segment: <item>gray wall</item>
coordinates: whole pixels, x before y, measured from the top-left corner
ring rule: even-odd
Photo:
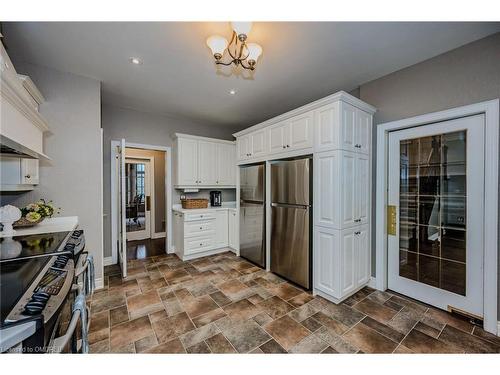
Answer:
[[[110,175],[111,141],[125,138],[127,142],[161,146],[168,146],[172,147],[173,143],[172,135],[177,132],[181,133],[204,136],[221,139],[233,140],[232,134],[235,130],[228,127],[215,127],[193,122],[183,119],[126,109],[107,105],[102,106],[102,126],[104,131],[103,158],[104,206],[104,213],[108,215],[104,216],[104,257],[111,257],[111,194]],[[174,204],[179,200],[179,192],[174,190],[172,195]],[[225,193],[225,197],[230,197],[232,193]]]
[[[500,98],[500,32],[493,35],[412,66],[362,85],[359,90],[360,99],[376,107],[377,111],[374,118],[374,126],[387,122],[493,99]],[[372,274],[375,275],[375,238],[373,230],[372,267]],[[374,128],[373,135],[373,158],[376,154],[376,132]],[[376,170],[374,170],[373,181],[374,188],[372,201],[375,202],[375,188]],[[499,281],[499,317],[500,321],[500,279]],[[374,215],[371,222],[375,223]]]
[[[78,216],[81,229],[85,230],[86,248],[94,257],[96,264],[96,278],[102,278],[103,274],[102,238],[101,181],[102,181],[100,148],[101,142],[101,109],[100,82],[93,79],[29,64],[16,63],[16,69],[19,73],[29,75],[46,98],[46,102],[41,105],[40,112],[49,122],[50,132],[44,139],[45,153],[53,160],[40,162],[40,183],[32,192],[16,195],[2,196],[2,202],[8,201],[12,204],[23,206],[40,198],[52,200],[57,207],[61,207],[60,216]]]

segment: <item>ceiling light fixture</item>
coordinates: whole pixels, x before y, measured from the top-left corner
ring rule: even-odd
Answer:
[[[237,66],[241,66],[245,69],[254,70],[258,59],[262,52],[262,47],[255,43],[246,43],[248,34],[251,30],[252,24],[251,22],[231,22],[231,24],[233,31],[230,42],[228,43],[226,38],[218,35],[212,36],[207,39],[207,45],[211,50],[215,59],[215,63],[219,65],[223,65],[227,66],[233,64]],[[229,56],[229,60],[225,63],[223,60],[226,50]]]
[[[232,95],[234,95],[238,92],[234,89],[230,89],[232,90],[229,90],[229,94]]]
[[[130,57],[129,61],[133,64],[136,65],[142,65],[143,63],[143,62],[140,58],[134,57]]]

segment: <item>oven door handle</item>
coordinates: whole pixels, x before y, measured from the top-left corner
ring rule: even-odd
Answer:
[[[66,333],[63,335],[54,339],[51,344],[48,351],[50,353],[61,353],[62,351],[68,344],[72,338],[75,332],[78,322],[80,319],[81,314],[80,310],[76,310],[73,314],[70,322],[67,329]]]

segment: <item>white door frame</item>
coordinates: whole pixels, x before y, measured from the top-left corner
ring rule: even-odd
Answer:
[[[498,335],[497,311],[498,285],[498,197],[499,193],[498,180],[499,156],[499,99],[488,101],[386,123],[377,126],[376,181],[376,288],[380,290],[387,290],[387,274],[388,262],[387,247],[386,216],[388,167],[388,132],[479,114],[485,114],[485,203],[483,236],[484,234],[484,272],[483,276],[484,294],[484,330]]]
[[[155,232],[155,205],[154,182],[154,174],[155,176],[154,167],[154,157],[150,156],[128,156],[127,157],[125,153],[125,162],[127,165],[127,160],[145,161],[149,162],[149,179],[150,201],[150,208],[149,231],[149,236],[148,238],[152,239],[157,238],[154,236]],[[146,205],[146,195],[144,203]],[[128,233],[133,233],[135,232],[126,232]]]
[[[139,148],[151,150],[164,151],[165,153],[165,169],[166,209],[167,230],[166,237],[166,253],[173,253],[172,232],[172,156],[171,147],[126,142],[126,147]],[[117,264],[117,248],[116,244],[117,236],[117,228],[116,224],[118,217],[118,209],[115,198],[116,182],[114,178],[116,173],[115,152],[116,147],[120,145],[120,141],[112,140],[111,143],[111,151],[110,155],[111,165],[110,183],[111,187],[111,235],[112,257],[112,264]]]

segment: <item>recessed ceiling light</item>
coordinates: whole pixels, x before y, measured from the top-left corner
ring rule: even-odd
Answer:
[[[131,57],[129,60],[132,64],[137,65],[142,65],[143,63],[143,61],[139,58],[135,57]]]
[[[232,90],[229,90],[229,94],[232,95],[234,95],[238,92],[234,89],[230,89]]]

